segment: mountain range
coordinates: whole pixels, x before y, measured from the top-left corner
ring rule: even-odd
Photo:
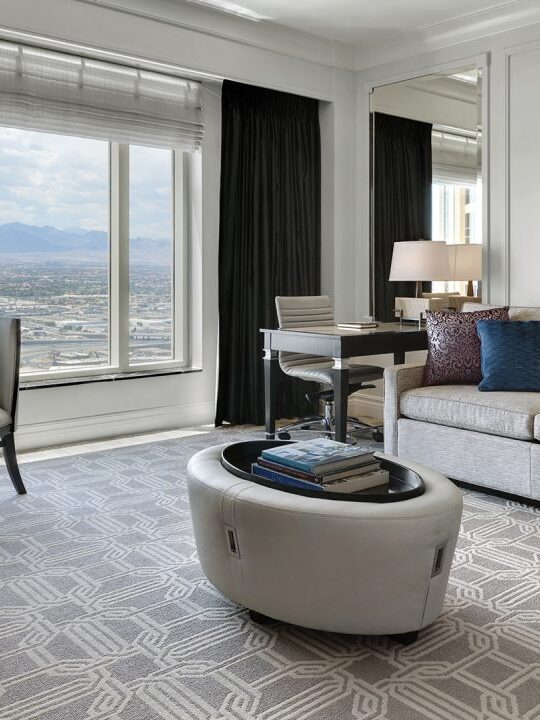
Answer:
[[[102,231],[73,228],[60,229],[50,226],[36,226],[15,222],[0,225],[0,257],[4,260],[18,260],[23,255],[25,261],[34,262],[41,260],[52,260],[74,262],[107,262],[108,234]],[[137,263],[149,263],[162,265],[170,263],[170,240],[163,238],[154,239],[137,237],[130,239],[130,261]]]

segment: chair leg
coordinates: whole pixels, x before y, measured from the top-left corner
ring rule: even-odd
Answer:
[[[20,473],[17,460],[14,441],[14,436],[12,432],[2,438],[3,453],[4,455],[7,471],[18,494],[26,494],[26,490],[22,479]]]

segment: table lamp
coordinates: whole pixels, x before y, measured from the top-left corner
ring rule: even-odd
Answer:
[[[482,244],[449,244],[447,247],[450,270],[449,279],[456,281],[468,281],[466,296],[474,297],[473,281],[482,279]]]
[[[449,256],[446,243],[422,240],[416,241],[403,241],[394,243],[389,280],[393,282],[402,281],[416,281],[416,297],[421,298],[421,285],[424,281],[447,280],[450,276]]]

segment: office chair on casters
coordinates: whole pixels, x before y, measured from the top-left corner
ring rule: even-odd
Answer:
[[[307,400],[322,400],[324,404],[324,415],[316,415],[304,418],[292,424],[279,428],[276,435],[281,439],[290,439],[290,430],[315,430],[319,429],[328,436],[334,436],[334,391],[333,362],[332,358],[280,351],[279,362],[282,371],[288,375],[326,386],[322,391],[306,394]],[[297,327],[307,327],[336,326],[332,305],[328,296],[322,296],[276,296],[275,301],[280,329],[293,329]],[[376,387],[368,382],[383,378],[383,368],[370,365],[351,365],[349,372],[349,395],[359,390]],[[373,426],[360,422],[357,418],[348,417],[348,438],[351,439],[351,431],[366,431],[371,430],[376,441],[383,441],[381,426]]]

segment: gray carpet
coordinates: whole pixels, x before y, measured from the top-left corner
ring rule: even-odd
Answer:
[[[280,624],[262,628],[250,622],[244,609],[229,602],[205,580],[197,563],[184,482],[185,463],[195,451],[210,444],[246,436],[246,431],[222,430],[190,437],[24,464],[23,471],[29,495],[16,497],[4,471],[0,469],[0,719],[5,720],[155,720],[159,719],[362,720],[531,720],[540,718],[540,512],[525,505],[467,491],[463,524],[443,615],[411,647],[398,646],[388,639],[331,635]]]

